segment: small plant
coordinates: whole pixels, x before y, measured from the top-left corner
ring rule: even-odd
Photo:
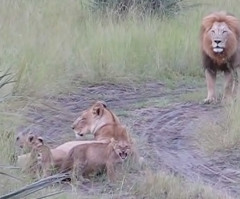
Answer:
[[[4,74],[0,75],[0,89],[6,85],[11,83],[16,82],[12,79],[14,78],[9,71],[10,71],[10,68],[6,71],[2,73]]]

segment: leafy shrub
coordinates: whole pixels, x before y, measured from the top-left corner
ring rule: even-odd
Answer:
[[[111,10],[115,12],[113,13],[120,14],[125,14],[132,10],[140,12],[142,14],[152,14],[160,16],[173,16],[180,12],[182,7],[182,5],[181,4],[183,0],[92,0],[92,7],[95,9],[99,9],[105,13],[105,12]]]

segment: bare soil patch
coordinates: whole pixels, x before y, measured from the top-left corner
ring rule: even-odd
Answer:
[[[221,116],[222,108],[218,105],[213,105],[209,106],[194,102],[181,102],[181,96],[187,93],[194,92],[198,92],[197,88],[185,86],[180,86],[174,89],[167,89],[162,83],[149,83],[132,87],[124,85],[104,84],[84,87],[70,93],[38,100],[38,104],[33,102],[29,107],[25,115],[29,122],[29,126],[19,128],[19,131],[25,131],[30,129],[36,133],[45,137],[52,146],[57,145],[66,141],[75,139],[74,134],[70,128],[71,124],[81,111],[89,106],[94,100],[102,100],[106,101],[110,109],[116,112],[121,119],[127,126],[138,142],[141,155],[145,158],[151,168],[155,170],[162,169],[179,175],[190,181],[202,181],[220,190],[225,190],[230,192],[234,196],[240,195],[240,171],[238,167],[239,163],[240,157],[237,153],[230,152],[215,154],[210,157],[203,152],[198,146],[195,134],[201,130],[201,126],[206,124],[207,120],[218,120]]]

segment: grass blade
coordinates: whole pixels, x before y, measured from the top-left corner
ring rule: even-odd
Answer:
[[[14,198],[22,198],[26,196],[36,192],[49,186],[56,183],[60,182],[65,179],[70,177],[71,176],[67,173],[63,174],[58,174],[45,178],[42,179],[38,181],[24,187],[18,190],[5,195],[0,197],[0,199],[5,199]]]
[[[18,178],[7,173],[3,172],[0,171],[0,175],[4,175],[8,177],[12,178],[19,181],[24,181],[22,179]]]

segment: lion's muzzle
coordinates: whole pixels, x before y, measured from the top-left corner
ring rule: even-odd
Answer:
[[[213,51],[216,53],[222,53],[224,50],[224,45],[222,41],[220,40],[214,40],[212,44],[213,48]]]

